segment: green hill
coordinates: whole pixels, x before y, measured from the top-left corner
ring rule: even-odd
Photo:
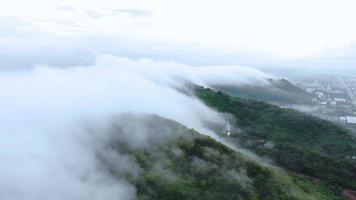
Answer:
[[[311,104],[313,96],[297,86],[287,80],[283,79],[268,79],[269,85],[243,85],[239,86],[233,85],[213,85],[212,87],[225,92],[233,96],[243,97],[271,102],[275,102],[285,104]]]
[[[346,188],[356,189],[356,162],[349,157],[356,155],[356,141],[347,130],[332,123],[297,111],[290,109],[283,109],[273,105],[254,100],[235,97],[232,97],[224,93],[200,87],[195,87],[196,95],[201,99],[209,106],[223,113],[229,113],[234,116],[233,125],[239,128],[232,132],[230,140],[237,143],[240,146],[248,149],[262,156],[266,156],[273,159],[274,163],[287,169],[303,175],[315,178],[326,184],[336,192],[341,192],[341,189]]]
[[[209,137],[187,128],[175,122],[155,115],[139,116],[123,116],[117,123],[113,125],[110,131],[114,136],[107,148],[119,155],[132,158],[136,164],[137,173],[127,173],[110,164],[113,157],[108,160],[102,159],[114,177],[125,180],[136,187],[136,199],[141,200],[176,200],[189,199],[194,200],[198,199],[213,200],[259,199],[264,200],[292,199],[311,200],[326,199],[324,200],[340,199],[322,183],[290,173],[276,167],[266,167],[246,157]],[[133,136],[134,128],[138,125],[146,133],[144,145],[134,145],[129,136]]]

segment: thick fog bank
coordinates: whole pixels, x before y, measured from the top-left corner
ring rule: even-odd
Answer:
[[[193,67],[170,62],[158,62],[147,59],[134,60],[106,55],[98,56],[96,63],[92,66],[73,66],[66,69],[46,66],[39,66],[33,69],[24,71],[8,71],[0,72],[0,148],[0,198],[5,199],[71,199],[75,200],[86,199],[132,199],[135,194],[135,188],[123,180],[114,179],[103,167],[96,154],[107,140],[100,131],[90,132],[88,128],[94,124],[105,124],[111,116],[123,113],[150,113],[174,120],[188,127],[209,135],[216,137],[212,131],[204,125],[208,122],[221,124],[225,123],[223,117],[192,96],[187,96],[176,89],[181,88],[188,82],[204,85],[220,83],[246,84],[256,81],[263,81],[268,75],[256,70],[245,67],[232,66],[226,67]],[[128,135],[131,145],[145,146],[147,129],[138,123],[133,135]],[[132,161],[123,155],[117,165],[125,169],[135,169],[135,167],[128,167]],[[111,155],[109,150],[106,155]]]

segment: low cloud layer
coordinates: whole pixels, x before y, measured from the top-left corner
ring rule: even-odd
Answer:
[[[168,62],[159,62],[147,59],[134,60],[106,55],[100,55],[93,66],[77,66],[62,68],[39,66],[28,70],[4,71],[0,72],[0,104],[2,108],[0,112],[0,163],[0,195],[2,199],[99,199],[132,199],[135,194],[135,188],[126,182],[115,179],[106,171],[102,169],[101,164],[95,155],[100,150],[97,145],[106,141],[103,136],[99,137],[97,132],[90,134],[86,128],[90,125],[105,123],[111,116],[123,113],[152,113],[178,122],[205,134],[215,137],[213,131],[203,125],[207,122],[224,123],[223,117],[195,98],[179,92],[176,88],[182,88],[188,82],[205,85],[227,82],[237,84],[244,84],[255,81],[261,81],[268,76],[261,72],[245,67],[194,67]],[[133,144],[141,145],[144,135],[139,131],[130,138]],[[121,162],[130,163],[129,158],[123,158]],[[123,169],[129,168],[122,164]]]

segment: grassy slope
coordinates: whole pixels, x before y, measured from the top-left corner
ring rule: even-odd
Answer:
[[[274,199],[301,199],[305,200],[324,199],[339,199],[330,192],[323,184],[304,178],[296,176],[279,169],[264,167],[244,157],[240,154],[217,142],[209,137],[188,129],[174,122],[156,117],[155,121],[162,121],[158,124],[170,124],[170,129],[175,132],[180,132],[179,137],[175,137],[163,144],[155,145],[145,148],[132,148],[118,141],[113,141],[112,148],[122,154],[129,155],[135,159],[139,165],[140,169],[140,174],[136,177],[127,177],[125,178],[137,187],[137,200],[159,199],[170,200],[193,199],[218,200],[222,199],[226,200],[233,199],[259,199],[263,200]],[[121,177],[126,175],[113,173],[115,175]],[[165,126],[164,131],[170,132]],[[184,131],[176,131],[178,129]]]
[[[267,156],[273,159],[275,163],[287,169],[322,180],[336,191],[339,192],[341,188],[356,188],[356,162],[344,158],[350,155],[356,155],[356,141],[346,130],[329,122],[289,109],[283,109],[272,105],[257,101],[228,96],[222,92],[218,92],[208,89],[197,87],[196,94],[208,105],[220,111],[232,114],[235,118],[235,124],[242,129],[242,133],[233,133],[231,138],[237,138],[241,145],[261,155]],[[273,144],[273,148],[266,148],[266,143]]]

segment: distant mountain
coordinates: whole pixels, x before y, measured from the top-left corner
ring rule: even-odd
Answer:
[[[313,96],[294,84],[289,81],[285,79],[268,79],[268,84],[260,85],[238,85],[240,86],[232,85],[213,85],[212,87],[218,90],[223,91],[233,96],[245,97],[260,100],[285,104],[310,104]]]
[[[275,87],[281,90],[288,91],[292,93],[304,95],[307,95],[308,93],[299,87],[295,85],[289,81],[285,79],[269,79],[268,81]]]
[[[269,199],[273,200],[286,199],[315,200],[322,199],[329,200],[341,199],[320,182],[274,167],[266,167],[233,150],[209,137],[187,128],[177,122],[154,115],[139,116],[132,115],[122,117],[115,122],[109,131],[115,136],[111,140],[109,147],[111,154],[120,157],[130,158],[135,162],[136,166],[131,165],[123,170],[114,164],[115,156],[105,156],[106,151],[99,155],[113,176],[119,179],[124,179],[136,188],[136,199],[141,200],[182,200],[194,200],[198,199],[213,200],[259,199],[264,200]],[[134,137],[132,128],[138,125],[146,130],[145,145],[133,145],[130,137]],[[125,171],[134,171],[129,174]]]
[[[231,136],[225,138],[241,147],[246,148],[256,153],[261,156],[266,156],[273,159],[275,164],[302,175],[314,178],[325,184],[339,195],[344,188],[356,190],[356,160],[351,159],[352,156],[356,156],[356,139],[351,135],[349,131],[330,122],[290,109],[285,109],[259,101],[237,97],[233,97],[221,92],[196,86],[196,95],[201,99],[209,106],[223,113],[228,113],[234,116],[230,123],[235,127],[239,127],[231,131]],[[297,88],[282,80],[277,83],[301,93]]]

